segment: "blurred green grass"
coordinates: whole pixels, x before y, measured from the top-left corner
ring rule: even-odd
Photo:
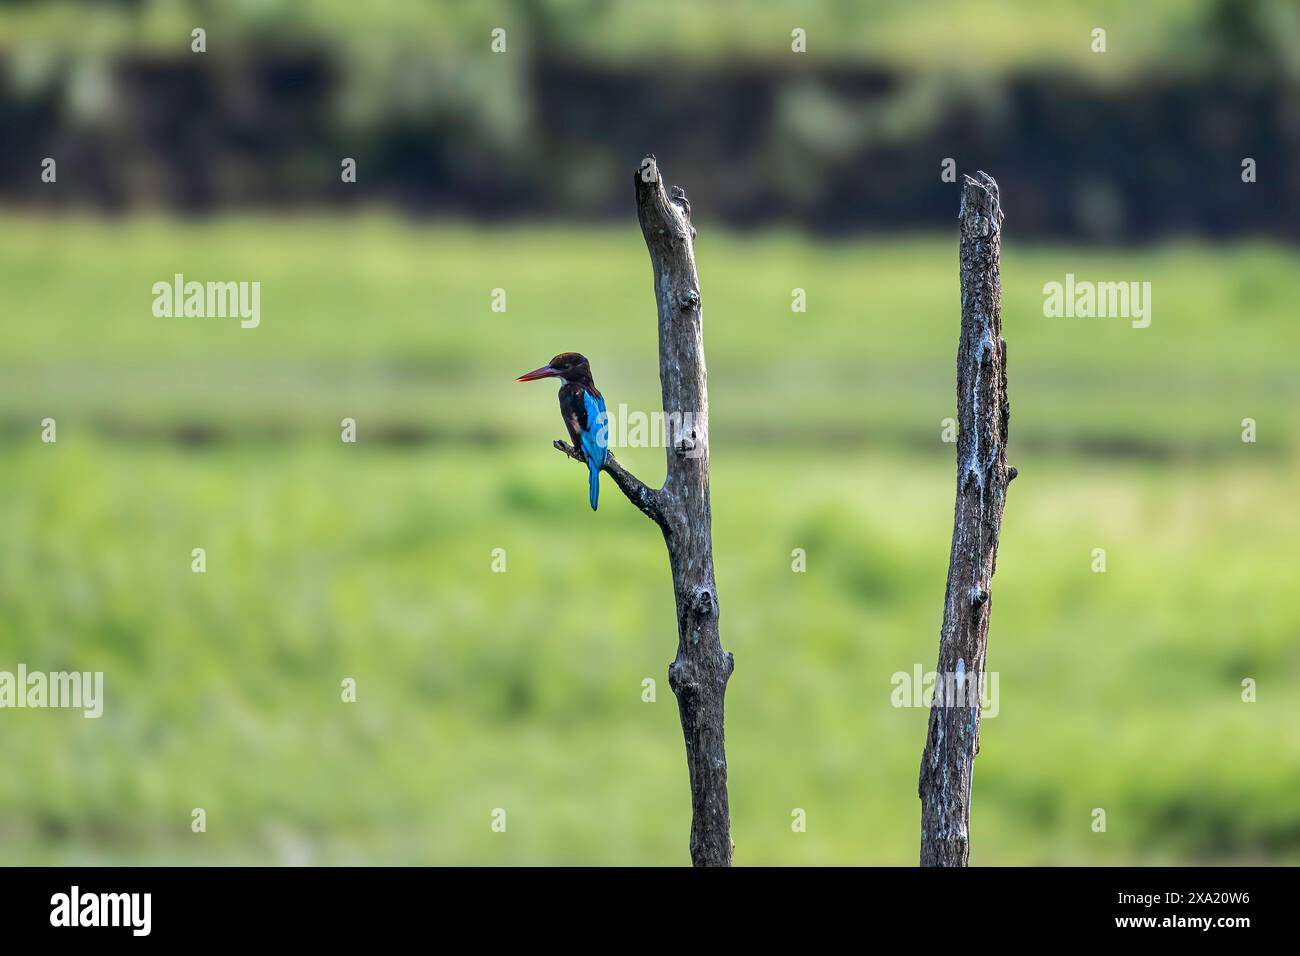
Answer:
[[[594,359],[601,385],[612,384],[611,402],[646,412],[659,404],[649,267],[637,230],[423,230],[376,218],[319,220],[313,226],[254,218],[221,220],[198,229],[145,219],[120,225],[10,218],[0,239],[0,272],[8,299],[7,370],[0,387],[7,424],[57,406],[105,425],[164,430],[183,420],[221,430],[333,433],[343,412],[388,429],[504,440],[536,436],[555,414],[538,396],[500,385],[561,349],[579,349]],[[1004,304],[1018,441],[1024,446],[1121,444],[1156,455],[1278,455],[1300,446],[1294,356],[1300,349],[1300,330],[1291,318],[1300,290],[1296,252],[1260,243],[1223,246],[1183,243],[1139,253],[1018,245],[1012,233],[1004,253]],[[699,243],[711,373],[728,385],[712,396],[713,428],[751,440],[871,446],[881,439],[933,450],[943,418],[952,414],[957,288],[955,243],[912,236],[828,246],[777,233],[742,240],[704,226]],[[263,327],[242,331],[233,320],[152,318],[150,286],[179,272],[197,280],[237,278],[262,281]],[[1126,319],[1044,319],[1042,287],[1071,271],[1079,279],[1152,282],[1152,327],[1134,330]],[[1263,421],[1258,444],[1243,450],[1238,437],[1244,416]],[[795,287],[807,292],[807,313],[790,310]],[[506,313],[489,310],[497,288],[506,291]]]
[[[0,498],[0,668],[104,670],[107,704],[98,722],[61,710],[4,713],[7,773],[0,777],[0,842],[7,862],[685,863],[689,810],[680,728],[665,673],[677,639],[660,537],[606,480],[601,511],[587,511],[582,470],[547,447],[562,431],[551,390],[510,381],[563,348],[588,353],[611,405],[658,406],[650,269],[637,230],[420,230],[381,219],[88,222],[7,218],[0,236],[7,319],[0,379],[0,435],[7,494]],[[1294,862],[1299,859],[1300,653],[1292,544],[1297,536],[1296,253],[1279,247],[1190,245],[1111,253],[1019,246],[1008,223],[1003,276],[1012,404],[1011,486],[994,596],[989,665],[1000,673],[1000,713],[984,725],[972,821],[975,863]],[[710,370],[715,539],[724,644],[737,655],[726,716],[738,863],[914,863],[917,844],[916,778],[927,713],[891,707],[891,675],[935,662],[956,470],[939,422],[951,413],[958,298],[954,240],[917,237],[825,246],[778,233],[743,240],[703,225],[698,243]],[[195,279],[262,280],[262,327],[243,331],[233,319],[154,319],[149,288],[177,271]],[[1070,271],[1083,278],[1153,282],[1153,324],[1043,318],[1041,285]],[[625,449],[619,458],[651,483],[663,476],[661,449]],[[359,444],[338,442],[341,417],[358,419]],[[58,444],[38,442],[42,417],[58,418]],[[1240,442],[1240,419],[1259,420],[1259,444]],[[190,808],[207,809],[208,833],[190,833]],[[190,573],[191,548],[207,548],[208,573]],[[358,703],[339,702],[342,678],[357,678]],[[1259,703],[1240,702],[1243,677],[1259,681]],[[794,286],[808,290],[808,313],[789,311]],[[808,833],[790,832],[792,808],[808,810]],[[492,808],[508,809],[507,833],[490,832]],[[807,550],[807,573],[791,573],[791,549]],[[1108,832],[1091,833],[1092,808],[1107,810]],[[507,313],[489,311],[493,288],[506,289]],[[1107,574],[1089,570],[1096,547],[1107,549]],[[507,572],[491,573],[492,549],[506,549]],[[658,681],[657,702],[640,700],[645,677]]]

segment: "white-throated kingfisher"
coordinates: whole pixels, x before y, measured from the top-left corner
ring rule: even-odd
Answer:
[[[608,446],[608,420],[604,398],[594,384],[588,360],[580,353],[567,352],[556,355],[547,365],[520,376],[516,381],[525,382],[550,377],[563,379],[558,394],[560,409],[574,448],[582,454],[589,467],[589,500],[593,511],[597,509],[599,490],[599,474],[605,463]]]

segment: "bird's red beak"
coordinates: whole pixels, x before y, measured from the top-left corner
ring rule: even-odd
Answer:
[[[518,382],[525,382],[537,380],[548,377],[558,376],[560,373],[555,369],[548,365],[522,375],[515,380]]]

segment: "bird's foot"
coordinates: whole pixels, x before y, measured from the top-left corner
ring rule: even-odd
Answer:
[[[553,446],[575,460],[586,463],[586,458],[580,449],[570,445],[566,442],[562,440],[554,440]]]

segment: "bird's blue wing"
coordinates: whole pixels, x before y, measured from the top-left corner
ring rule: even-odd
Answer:
[[[605,461],[608,444],[608,420],[604,398],[594,396],[584,390],[583,397],[586,422],[581,435],[582,450],[589,466],[589,500],[593,511],[597,509],[599,490],[599,475]]]
[[[582,450],[588,461],[596,466],[597,471],[603,467],[609,443],[608,438],[608,418],[604,399],[584,391],[583,396],[586,419],[586,424],[581,437]]]

